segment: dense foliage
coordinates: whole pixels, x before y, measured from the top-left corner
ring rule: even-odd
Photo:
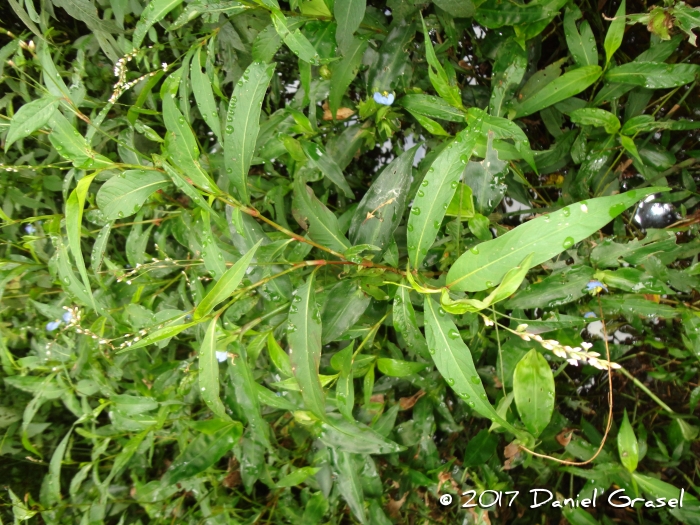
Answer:
[[[93,524],[559,523],[700,523],[700,423],[693,413],[700,399],[699,124],[697,29],[700,9],[679,1],[650,5],[638,1],[494,0],[292,0],[286,5],[274,0],[7,0],[0,23],[0,157],[0,376],[0,523]],[[619,488],[631,497],[671,500],[684,490],[684,508],[612,507],[606,497]],[[531,507],[533,488],[549,489],[556,501],[604,494],[595,508]],[[498,505],[487,492],[478,506],[460,508],[487,490],[505,493]]]

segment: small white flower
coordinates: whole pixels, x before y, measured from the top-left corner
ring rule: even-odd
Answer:
[[[216,352],[216,357],[217,361],[221,363],[226,361],[228,356],[227,352],[217,351]]]

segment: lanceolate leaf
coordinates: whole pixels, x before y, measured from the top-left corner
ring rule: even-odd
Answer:
[[[613,20],[610,25],[606,34],[604,45],[606,56],[606,64],[608,64],[614,54],[620,46],[624,35],[626,7],[626,1],[622,0]]]
[[[584,20],[580,26],[580,32],[576,25],[576,20],[582,16],[579,7],[567,7],[564,19],[564,27],[567,44],[570,52],[578,67],[593,65],[598,65],[598,51],[593,33],[588,22]]]
[[[553,105],[577,94],[583,91],[595,82],[600,76],[602,71],[600,66],[594,65],[589,66],[584,66],[568,72],[559,77],[548,84],[535,95],[528,99],[523,100],[517,107],[516,118],[524,117]]]
[[[424,309],[426,336],[428,347],[436,366],[452,389],[477,413],[499,424],[521,439],[528,440],[526,433],[516,429],[501,417],[497,413],[489,401],[480,378],[474,365],[470,350],[464,342],[454,323],[449,317],[430,296],[426,296]]]
[[[446,102],[455,107],[461,109],[462,107],[461,93],[458,87],[450,82],[445,70],[439,61],[436,55],[428,32],[424,22],[421,17],[425,42],[426,57],[428,64],[428,71],[431,82],[436,91]]]
[[[307,409],[321,419],[325,419],[325,396],[319,378],[319,367],[321,355],[321,339],[322,335],[321,314],[315,299],[315,280],[313,272],[302,287],[294,292],[289,312],[287,331],[287,338],[290,348],[290,357],[292,369],[301,389],[301,393]]]
[[[71,161],[76,168],[92,169],[112,167],[113,164],[110,159],[93,151],[86,141],[63,115],[59,112],[54,112],[49,120],[49,124],[52,129],[49,139],[61,156]]]
[[[132,215],[138,211],[149,196],[155,192],[168,186],[170,180],[160,172],[143,170],[129,170],[109,179],[100,189],[97,194],[96,201],[98,206],[102,211],[107,220],[114,220]]]
[[[280,11],[275,9],[271,14],[273,23],[278,33],[290,50],[303,61],[312,64],[316,64],[320,62],[320,58],[318,52],[307,38],[303,35],[299,29],[290,29],[286,18]]]
[[[322,145],[308,141],[302,141],[301,144],[304,152],[312,165],[337,186],[342,190],[347,197],[352,198],[354,195],[344,176],[342,171],[333,158],[329,156],[325,149]]]
[[[429,356],[425,339],[424,338],[418,327],[415,311],[410,299],[410,291],[405,280],[402,280],[397,289],[394,299],[392,312],[393,324],[397,332],[399,332],[405,341],[410,350],[425,358]]]
[[[413,160],[418,146],[403,153],[386,166],[372,184],[360,202],[352,218],[349,232],[351,241],[354,245],[367,244],[378,246],[382,251],[387,247],[392,235],[403,217],[406,205],[406,201],[412,177]]]
[[[472,126],[457,135],[453,142],[443,150],[430,167],[418,190],[412,206],[407,228],[409,262],[412,268],[419,268],[429,249],[435,240],[443,218],[458,185],[458,180],[468,161],[478,137],[478,132]]]
[[[700,71],[700,66],[696,64],[669,64],[653,62],[646,62],[640,63],[632,62],[610,69],[605,76],[605,80],[609,82],[628,84],[654,89],[665,89],[680,86],[693,81]]]
[[[362,486],[352,454],[342,450],[332,449],[332,456],[335,475],[338,480],[338,490],[347,503],[354,516],[360,523],[364,524],[367,520],[364,505],[364,498]]]
[[[519,362],[515,369],[513,377],[513,389],[516,405],[521,418],[527,429],[536,437],[540,435],[551,419],[554,408],[555,385],[552,371],[548,363],[543,356],[532,348]]]
[[[207,315],[216,305],[230,297],[242,280],[261,242],[260,240],[230,268],[224,274],[215,284],[199,304],[195,310],[193,318],[198,320]]]
[[[368,40],[365,38],[352,38],[345,48],[343,59],[333,64],[329,98],[329,107],[334,117],[341,106],[342,99],[351,83],[355,78],[360,67],[363,56],[368,45]],[[363,3],[366,0],[347,0],[351,3],[359,1]],[[338,9],[339,2],[335,7]]]
[[[151,0],[142,13],[139,21],[132,37],[133,47],[139,48],[149,29],[156,23],[164,18],[169,12],[182,3],[182,0]]]
[[[452,122],[464,123],[466,119],[465,112],[450,105],[440,98],[434,96],[418,94],[408,94],[396,100],[396,104],[405,108],[413,114],[419,114],[430,118],[446,120]]]
[[[335,414],[328,414],[327,419],[321,425],[323,432],[320,438],[322,442],[331,447],[351,453],[366,454],[388,454],[402,451],[405,448],[387,439],[371,428],[361,423],[353,421],[351,422]]]
[[[299,178],[294,181],[294,190],[293,211],[297,220],[308,232],[310,238],[316,242],[341,253],[350,248],[351,244],[341,232],[335,215],[315,197],[312,189],[304,184]]]
[[[456,291],[477,291],[486,289],[499,283],[508,270],[515,266],[529,253],[534,253],[531,265],[536,266],[548,260],[594,233],[633,204],[651,194],[667,189],[653,187],[640,190],[634,190],[618,195],[593,199],[568,206],[558,211],[532,220],[495,239],[478,245],[463,254],[450,269],[447,276],[447,286]]]
[[[338,339],[347,332],[349,328],[357,322],[369,305],[371,298],[363,292],[358,282],[349,279],[340,282],[331,289],[324,305],[321,318],[323,326],[323,332],[322,343],[325,344]]]
[[[194,135],[185,118],[176,106],[174,97],[167,94],[163,100],[163,116],[168,133],[166,137],[166,146],[168,153],[174,164],[184,171],[193,183],[209,191],[215,191],[216,185],[203,170],[197,159],[200,153]]]
[[[83,210],[87,193],[90,185],[96,174],[91,174],[83,177],[78,183],[66,202],[66,230],[70,249],[76,262],[77,267],[86,290],[92,301],[93,308],[97,310],[92,293],[82,252],[80,239],[81,235]]]
[[[336,36],[336,40],[341,51],[345,55],[347,50],[351,49],[352,35],[359,27],[365,14],[366,4],[366,0],[338,0],[334,5],[334,16],[337,22]]]
[[[231,450],[241,437],[243,429],[241,423],[234,421],[212,434],[200,434],[187,446],[179,457],[174,461],[162,480],[163,485],[175,484],[181,481],[195,476],[212,466]]]
[[[639,458],[639,451],[637,439],[628,417],[627,411],[625,409],[622,423],[618,431],[617,443],[620,460],[625,468],[632,473],[636,470]]]
[[[512,102],[516,89],[522,80],[527,67],[527,55],[524,49],[513,39],[508,39],[500,48],[494,66],[491,83],[492,89],[490,104],[490,114],[497,117],[503,116],[506,111],[506,103]]]
[[[57,98],[52,96],[47,96],[30,102],[22,106],[13,117],[5,140],[5,152],[15,142],[30,135],[37,130],[46,125],[51,117],[57,109],[59,102]]]
[[[262,101],[274,71],[274,64],[266,64],[262,62],[253,62],[245,71],[242,78],[237,83],[229,104],[224,135],[224,152],[226,173],[244,204],[248,204],[250,199],[247,186],[248,175],[260,127],[259,123]]]
[[[200,395],[202,399],[215,415],[225,420],[231,421],[220,398],[219,391],[219,363],[216,357],[217,346],[216,343],[216,329],[218,321],[218,316],[211,320],[203,339],[199,354],[199,385]]]
[[[210,80],[206,74],[202,72],[201,65],[200,52],[196,50],[192,57],[191,68],[191,77],[193,93],[202,117],[207,123],[218,140],[223,144],[223,139],[221,131],[219,113],[212,89]]]

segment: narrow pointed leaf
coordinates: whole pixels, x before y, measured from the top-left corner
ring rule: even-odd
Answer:
[[[400,333],[410,350],[425,358],[429,356],[425,339],[418,326],[415,311],[411,302],[410,295],[410,289],[406,286],[407,282],[402,280],[401,285],[397,289],[394,299],[392,312],[393,324],[396,331]]]
[[[302,141],[301,144],[304,152],[312,165],[339,188],[348,198],[354,198],[354,194],[348,184],[342,171],[335,161],[326,151],[322,145],[308,141]]]
[[[309,237],[314,241],[343,254],[352,245],[341,231],[336,216],[322,203],[315,196],[312,189],[304,184],[300,179],[295,179],[294,184],[293,212],[298,221],[308,232]]]
[[[226,173],[244,204],[248,204],[250,200],[247,187],[248,173],[252,161],[260,127],[260,117],[262,101],[274,71],[274,64],[268,64],[261,62],[253,62],[245,71],[242,78],[237,83],[229,104],[224,133],[224,152]]]
[[[244,255],[217,281],[213,287],[196,307],[193,317],[198,320],[207,315],[218,304],[231,296],[243,279],[250,264],[261,242],[259,241]]]
[[[532,349],[518,362],[513,375],[513,389],[516,405],[521,418],[527,429],[536,437],[540,435],[551,419],[554,408],[555,385],[552,371],[547,361],[537,350]]]
[[[192,59],[190,72],[194,96],[201,114],[204,119],[218,140],[223,144],[218,108],[214,96],[209,77],[201,70],[201,63],[200,52],[195,51]]]
[[[626,409],[623,416],[623,421],[618,431],[617,441],[617,445],[621,463],[628,471],[633,472],[636,470],[639,458],[639,451],[637,439],[628,417]]]
[[[470,127],[459,133],[452,143],[443,150],[434,162],[420,185],[412,206],[407,228],[409,262],[412,268],[419,268],[429,249],[434,242],[448,206],[452,199],[458,185],[458,180],[468,162],[479,134]]]
[[[487,396],[482,382],[476,370],[470,350],[464,342],[454,323],[449,317],[430,296],[426,296],[424,309],[426,337],[429,350],[436,366],[452,389],[477,413],[499,424],[521,439],[528,440],[527,434],[516,429],[501,417],[490,403]]]
[[[339,0],[334,3],[333,13],[337,22],[336,37],[336,41],[340,49],[344,55],[351,47],[352,37],[354,33],[359,27],[365,14],[366,6],[366,0]]]
[[[336,115],[337,111],[341,106],[342,99],[357,74],[369,42],[367,38],[352,38],[346,48],[344,52],[342,60],[334,63],[332,69],[332,81],[330,87],[329,102],[329,106],[332,115]],[[355,2],[359,0],[347,0],[350,2]]]
[[[132,40],[134,48],[140,48],[142,43],[148,31],[153,25],[163,19],[169,12],[182,3],[182,0],[152,0],[143,11],[132,36]]]
[[[56,97],[50,96],[45,97],[35,100],[24,105],[12,117],[5,141],[5,152],[15,142],[30,135],[47,124],[49,120],[58,107],[59,101]]]
[[[225,420],[231,420],[227,413],[223,404],[220,398],[219,373],[219,363],[216,357],[216,329],[218,321],[218,316],[211,320],[203,339],[199,354],[199,379],[200,395],[202,399],[215,415]]]
[[[402,154],[385,167],[372,184],[361,200],[353,216],[349,231],[350,239],[354,245],[367,244],[378,246],[382,251],[388,246],[390,239],[403,217],[406,207],[406,201],[411,182],[413,161],[418,145]]]
[[[604,46],[606,54],[606,64],[610,62],[611,58],[621,45],[624,34],[625,26],[626,1],[622,0],[613,20],[611,22],[605,37]]]
[[[523,100],[517,107],[516,118],[527,116],[539,111],[580,93],[590,86],[600,77],[602,70],[600,66],[594,65],[589,66],[584,66],[565,73],[548,84],[534,95],[530,98]]]
[[[69,246],[75,260],[80,275],[87,292],[91,299],[93,308],[97,311],[97,307],[94,300],[82,252],[80,239],[81,235],[83,210],[87,193],[90,185],[96,174],[91,174],[83,177],[78,183],[66,202],[66,229]]]
[[[447,286],[456,291],[477,291],[486,289],[499,283],[507,272],[516,265],[529,253],[535,253],[530,265],[535,266],[548,260],[594,233],[635,203],[649,195],[667,190],[667,188],[652,187],[607,197],[601,197],[573,204],[553,213],[536,218],[495,239],[478,245],[463,254],[451,267],[447,276]]]
[[[294,375],[300,386],[302,397],[307,409],[321,419],[325,419],[325,396],[319,378],[319,367],[321,355],[321,341],[322,333],[321,314],[315,299],[315,280],[313,272],[302,287],[294,292],[288,318],[287,337],[290,348],[290,359]]]
[[[169,185],[169,179],[159,172],[143,170],[129,170],[117,176],[114,176],[105,183],[98,192],[96,198],[97,205],[102,211],[107,220],[113,220],[130,216],[136,213],[150,195],[159,190],[165,188]]]

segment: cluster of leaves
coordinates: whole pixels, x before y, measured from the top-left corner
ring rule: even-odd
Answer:
[[[607,1],[601,14],[562,0],[425,0],[393,0],[368,6],[365,0],[192,0],[26,0],[11,0],[0,54],[1,222],[0,308],[0,478],[6,486],[0,519],[54,524],[235,523],[535,523],[562,518],[559,509],[531,511],[525,498],[495,507],[460,509],[462,491],[550,489],[559,498],[586,498],[620,486],[630,497],[677,498],[684,487],[684,508],[636,508],[639,522],[700,524],[698,425],[700,330],[698,144],[697,51],[694,47],[700,10],[679,2],[650,7]],[[574,525],[626,521],[633,512],[565,507],[563,517]],[[445,493],[455,495],[450,508],[438,503]]]

